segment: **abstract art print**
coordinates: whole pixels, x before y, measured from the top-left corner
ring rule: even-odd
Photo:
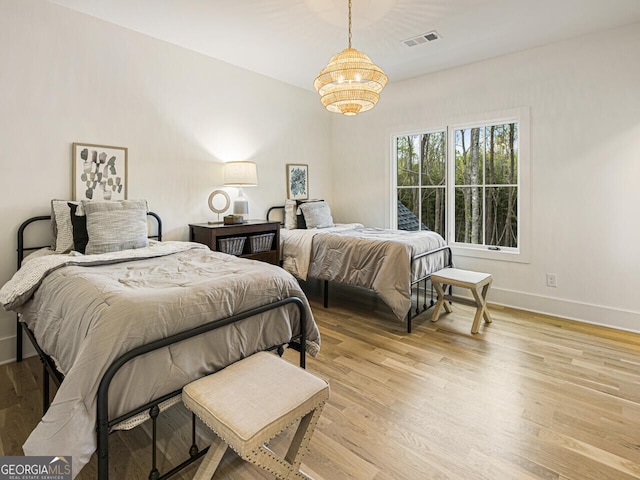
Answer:
[[[308,165],[296,164],[287,164],[287,189],[288,199],[295,200],[304,200],[309,198],[308,189]]]
[[[73,175],[72,179],[73,191],[73,200],[120,200],[127,199],[127,148],[80,143],[73,143]]]

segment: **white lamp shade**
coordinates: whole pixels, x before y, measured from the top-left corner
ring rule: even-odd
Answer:
[[[224,169],[224,185],[229,186],[241,187],[252,186],[257,186],[257,170],[255,162],[241,161],[237,162],[230,162],[225,164]]]

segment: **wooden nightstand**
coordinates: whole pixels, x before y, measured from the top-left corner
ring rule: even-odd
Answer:
[[[204,244],[214,251],[223,251],[220,247],[220,240],[225,240],[237,237],[245,237],[244,247],[240,257],[262,261],[276,265],[279,265],[280,253],[280,223],[261,220],[248,220],[241,224],[231,225],[225,225],[221,223],[210,224],[206,223],[193,224],[189,224],[190,232],[190,241]],[[267,245],[268,250],[254,253],[254,247],[258,238],[251,239],[253,237],[270,233],[274,234],[271,246]]]

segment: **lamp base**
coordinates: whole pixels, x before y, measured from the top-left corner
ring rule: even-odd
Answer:
[[[234,214],[239,215],[248,214],[248,201],[244,197],[240,197],[234,201],[233,212]]]

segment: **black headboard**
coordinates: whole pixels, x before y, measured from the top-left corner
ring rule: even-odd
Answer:
[[[25,256],[25,252],[29,252],[50,247],[50,245],[33,246],[25,247],[25,232],[28,226],[41,221],[51,221],[51,215],[43,215],[29,218],[20,225],[17,235],[17,268],[20,268]],[[23,331],[19,317],[16,318],[16,361],[19,362],[22,360],[22,339]],[[148,211],[147,215],[155,218],[157,224],[156,229],[156,234],[150,235],[148,237],[162,242],[162,221],[158,214]],[[54,378],[58,376],[52,371]],[[48,374],[45,372],[45,377],[48,378]],[[59,377],[57,381],[61,381]]]
[[[282,215],[283,219],[280,221],[281,225],[284,225],[284,212],[285,206],[273,206],[268,209],[266,216],[266,220],[270,222],[270,216],[273,211],[282,210]]]
[[[51,221],[51,215],[44,215],[42,216],[37,216],[29,218],[20,225],[17,235],[17,268],[20,268],[26,252],[29,252],[49,247],[49,245],[33,246],[25,247],[25,231],[28,226],[36,222],[43,221]],[[156,233],[147,237],[157,240],[162,242],[162,222],[160,216],[154,212],[148,212],[147,215],[153,217],[156,221]]]

